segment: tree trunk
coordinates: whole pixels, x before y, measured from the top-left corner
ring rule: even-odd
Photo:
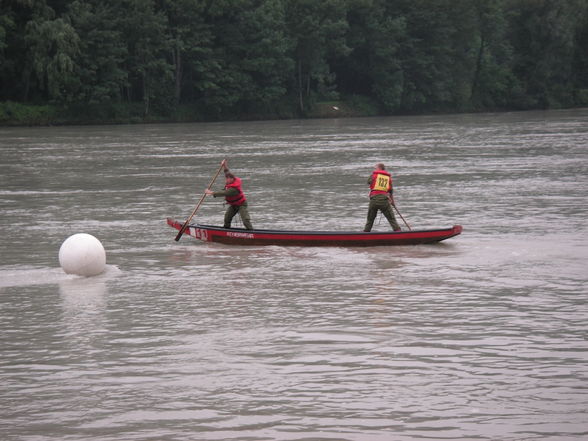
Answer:
[[[470,95],[470,102],[475,108],[479,101],[479,96],[478,98],[479,90],[479,80],[480,74],[482,67],[483,62],[484,50],[486,44],[485,40],[484,35],[481,35],[481,39],[477,57],[476,66],[473,77]]]
[[[181,90],[182,76],[183,72],[182,63],[181,52],[179,48],[175,48],[173,56],[174,60],[175,68],[175,102],[176,106],[180,104],[181,98]]]
[[[27,102],[28,100],[29,93],[30,89],[30,85],[31,71],[28,69],[26,69],[23,75],[25,77],[24,88],[22,98],[23,102]]]
[[[144,117],[148,116],[149,110],[149,95],[148,91],[146,74],[144,73],[143,72],[142,77],[143,94],[144,110]]]
[[[301,115],[304,111],[303,90],[302,69],[302,63],[300,59],[298,62],[298,80],[299,102],[299,109],[301,113]]]

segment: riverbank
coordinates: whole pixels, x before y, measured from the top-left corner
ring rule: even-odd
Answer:
[[[36,126],[59,125],[86,125],[193,122],[262,120],[305,118],[322,118],[375,116],[380,114],[378,106],[367,98],[359,97],[353,97],[349,99],[315,103],[302,112],[298,110],[294,102],[286,102],[264,109],[257,109],[249,112],[217,114],[203,110],[195,105],[183,105],[166,113],[146,113],[142,103],[134,103],[128,104],[118,103],[98,105],[76,105],[67,107],[48,104],[38,105],[13,102],[0,102],[0,126]]]
[[[143,103],[111,103],[99,105],[74,105],[67,107],[48,104],[37,105],[12,102],[0,102],[0,127],[88,125],[202,122],[273,120],[331,118],[367,117],[374,116],[391,116],[387,113],[382,111],[376,103],[368,97],[360,96],[352,96],[341,100],[323,101],[310,104],[301,113],[294,101],[286,101],[271,107],[246,112],[217,114],[203,110],[195,105],[181,105],[165,114],[150,113],[146,114]],[[529,110],[548,110],[546,109],[526,109],[447,109],[432,111],[423,111],[422,114],[440,114],[514,111]]]

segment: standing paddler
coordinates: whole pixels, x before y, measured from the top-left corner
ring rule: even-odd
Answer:
[[[240,214],[245,229],[251,230],[253,229],[248,210],[248,206],[246,198],[242,188],[242,180],[231,173],[228,168],[226,160],[221,161],[221,167],[223,167],[225,176],[225,186],[224,190],[215,192],[209,189],[204,190],[206,195],[211,195],[214,197],[224,197],[228,207],[225,213],[223,228],[231,228],[231,223],[234,216],[238,213]]]
[[[385,170],[384,163],[377,163],[368,181],[370,188],[369,196],[370,200],[367,217],[367,221],[364,228],[364,232],[370,232],[378,212],[381,211],[388,220],[394,231],[402,231],[396,220],[391,206],[394,205],[392,179],[391,174]]]

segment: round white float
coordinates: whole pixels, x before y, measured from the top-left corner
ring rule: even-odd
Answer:
[[[83,233],[79,233],[71,236],[64,241],[59,250],[59,261],[62,268],[67,274],[72,274],[84,276],[93,276],[103,272],[106,264],[106,254],[103,246],[97,238],[89,234]]]

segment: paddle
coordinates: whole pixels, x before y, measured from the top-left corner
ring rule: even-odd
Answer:
[[[192,213],[182,226],[179,232],[175,238],[175,241],[179,241],[181,237],[186,229],[189,223],[199,208],[206,197],[206,193],[204,193],[201,198],[196,207]],[[207,190],[211,188],[219,174],[226,164],[226,160],[221,161],[221,165],[209,184]]]
[[[406,221],[402,215],[399,211],[391,197],[389,197],[389,199],[390,203],[404,222],[409,230],[412,230],[410,226]]]

